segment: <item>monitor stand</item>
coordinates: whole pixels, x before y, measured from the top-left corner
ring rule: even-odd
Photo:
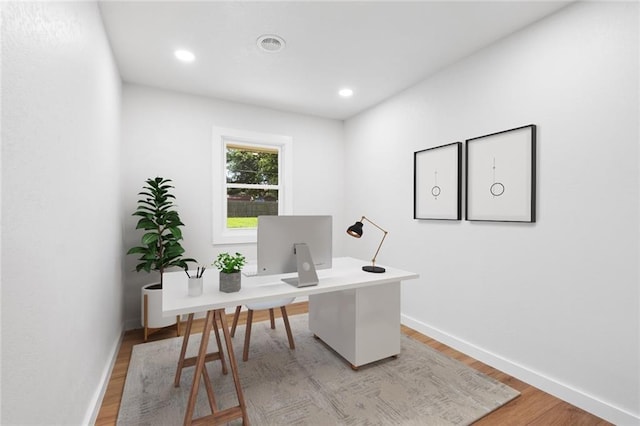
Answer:
[[[317,285],[319,281],[316,271],[308,246],[303,243],[294,244],[294,253],[296,258],[298,277],[283,279],[281,280],[296,287],[303,287]]]

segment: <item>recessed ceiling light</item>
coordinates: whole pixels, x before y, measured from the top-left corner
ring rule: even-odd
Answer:
[[[353,90],[349,88],[342,88],[344,89],[340,89],[338,93],[341,97],[347,98],[352,96],[353,94]]]
[[[178,50],[177,49],[174,53],[175,57],[181,61],[186,62],[191,62],[195,60],[195,55],[190,51],[182,49]]]
[[[283,50],[286,44],[283,38],[279,36],[270,34],[260,36],[257,40],[257,46],[262,50],[266,52],[273,53]]]

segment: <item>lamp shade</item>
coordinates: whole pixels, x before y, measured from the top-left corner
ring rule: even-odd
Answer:
[[[363,223],[361,222],[356,222],[348,228],[347,229],[347,234],[351,235],[353,237],[358,238],[362,237],[362,229]]]
[[[359,221],[356,221],[354,225],[350,226],[347,230],[347,233],[352,236],[356,238],[360,238],[362,236],[363,232],[363,223]]]

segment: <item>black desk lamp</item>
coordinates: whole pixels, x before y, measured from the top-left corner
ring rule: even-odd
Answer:
[[[372,260],[372,265],[367,265],[362,267],[363,271],[374,273],[383,273],[386,271],[384,267],[375,266],[375,261],[381,247],[388,232],[380,227],[376,224],[364,216],[362,216],[361,220],[356,222],[356,223],[348,228],[346,232],[350,235],[356,238],[360,238],[363,234],[363,221],[366,220],[367,221],[377,228],[381,230],[384,234],[376,251]]]

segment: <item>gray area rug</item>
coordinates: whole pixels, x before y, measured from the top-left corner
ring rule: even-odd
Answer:
[[[241,362],[244,328],[239,326],[233,341],[250,421],[254,425],[462,425],[469,424],[518,396],[517,391],[404,335],[401,340],[402,352],[398,357],[380,361],[353,371],[347,362],[312,335],[308,328],[307,314],[289,317],[297,349],[289,350],[282,320],[276,319],[276,330],[270,330],[268,321],[254,323],[249,360]],[[194,367],[184,368],[180,388],[174,388],[173,383],[182,337],[135,345],[126,379],[118,420],[118,425],[182,425],[193,376]],[[207,364],[218,406],[222,409],[238,404],[231,375],[222,375],[219,360]],[[205,390],[201,383],[195,418],[210,414]],[[201,335],[192,335],[188,356],[196,355]],[[215,350],[215,339],[212,334],[210,341],[211,352]],[[242,424],[239,420],[230,424]]]

